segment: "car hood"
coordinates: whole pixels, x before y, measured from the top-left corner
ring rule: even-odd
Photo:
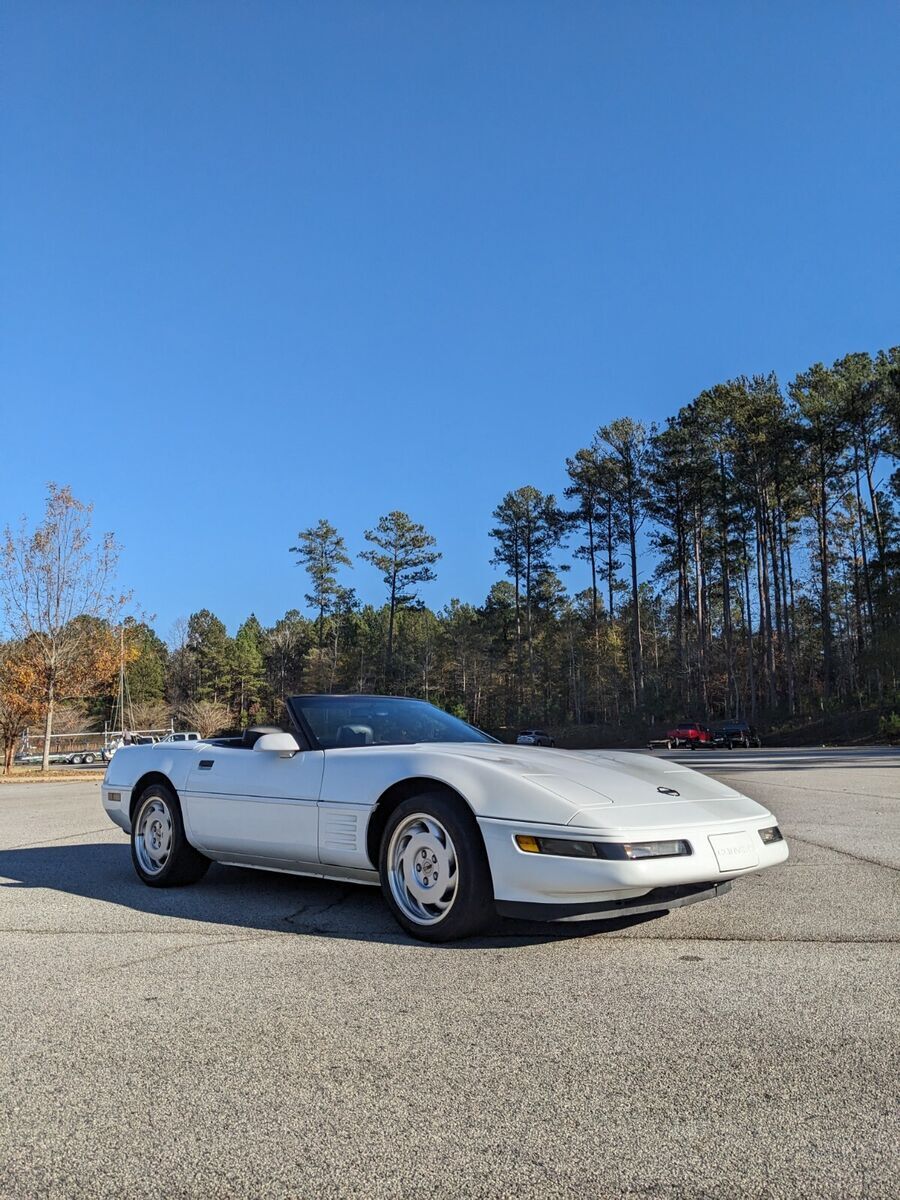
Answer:
[[[554,777],[565,778],[598,793],[598,804],[604,797],[607,803],[659,803],[660,786],[679,792],[679,797],[666,797],[673,800],[731,798],[739,794],[725,784],[671,760],[657,758],[646,753],[605,751],[567,751],[540,747],[467,743],[458,745],[444,744],[441,752],[496,764],[512,775],[549,780]]]
[[[571,751],[534,747],[469,743],[440,746],[440,753],[483,763],[508,777],[514,777],[535,796],[541,793],[547,798],[546,811],[550,822],[591,828],[636,827],[752,819],[765,816],[767,810],[727,785],[669,759],[657,758],[643,752]],[[522,816],[517,800],[498,789],[484,807],[485,814],[510,819]]]

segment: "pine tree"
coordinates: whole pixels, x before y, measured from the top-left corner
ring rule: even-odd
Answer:
[[[437,578],[432,566],[441,558],[441,553],[434,549],[436,541],[421,524],[412,521],[406,513],[395,510],[380,518],[375,529],[366,531],[364,537],[375,548],[362,551],[359,557],[373,565],[381,573],[388,592],[389,619],[385,649],[384,671],[386,682],[392,682],[395,626],[398,611],[411,606],[418,600],[418,587]]]
[[[529,673],[529,704],[534,694],[533,633],[534,588],[539,573],[549,566],[549,554],[560,542],[564,532],[564,520],[553,495],[543,493],[531,486],[525,486],[507,494],[492,514],[497,523],[490,533],[496,544],[492,562],[505,567],[514,584],[516,624],[516,657],[519,707],[524,699],[522,676],[522,593],[524,588],[525,634]]]
[[[609,448],[611,459],[616,469],[615,496],[627,533],[630,562],[632,600],[632,643],[631,648],[633,699],[635,710],[643,703],[644,679],[642,636],[639,599],[637,538],[646,513],[646,479],[650,449],[647,426],[626,416],[598,429],[597,441]]]
[[[342,566],[352,567],[352,562],[346,551],[344,539],[327,519],[321,518],[316,525],[301,531],[298,535],[298,544],[290,550],[298,555],[298,564],[304,566],[311,583],[311,590],[305,596],[306,602],[318,613],[316,625],[318,649],[323,650],[325,634],[325,621],[346,598],[346,589],[338,582],[338,568]]]
[[[234,640],[232,654],[232,669],[234,696],[233,703],[238,715],[238,724],[242,727],[248,724],[252,713],[259,702],[264,678],[264,633],[256,616],[252,614],[238,629]]]

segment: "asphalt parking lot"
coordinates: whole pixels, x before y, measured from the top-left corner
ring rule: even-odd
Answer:
[[[201,885],[176,891],[147,890],[132,874],[126,838],[101,814],[96,781],[0,787],[0,1093],[0,1195],[7,1197],[613,1197],[895,1197],[900,1186],[900,751],[762,751],[683,754],[689,764],[721,778],[772,808],[788,837],[792,858],[781,868],[740,881],[729,896],[627,927],[497,924],[488,938],[436,949],[401,936],[375,890],[213,866]]]

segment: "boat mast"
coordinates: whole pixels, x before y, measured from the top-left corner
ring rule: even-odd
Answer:
[[[119,698],[118,700],[121,731],[124,735],[125,708],[124,705],[124,624],[120,628],[120,658],[119,681]]]

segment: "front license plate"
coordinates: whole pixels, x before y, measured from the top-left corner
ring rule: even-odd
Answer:
[[[742,870],[758,865],[758,852],[751,833],[742,831],[734,833],[710,835],[709,840],[715,854],[720,871]]]

